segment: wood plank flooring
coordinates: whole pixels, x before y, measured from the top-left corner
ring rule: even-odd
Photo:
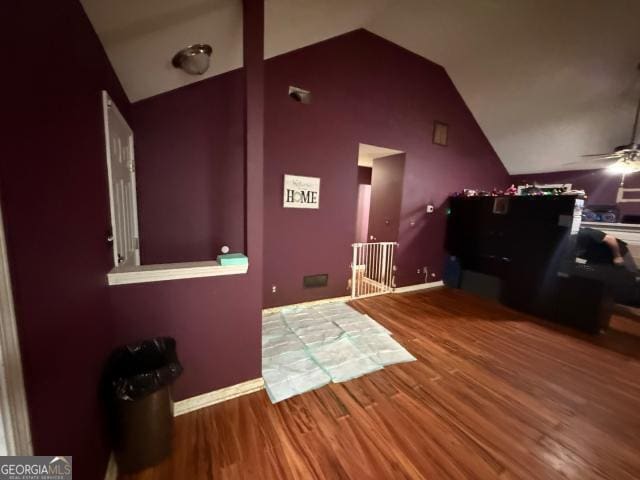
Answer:
[[[567,479],[585,480],[602,478],[620,480],[640,479],[640,339],[619,332],[592,337],[547,325],[483,299],[445,288],[415,293],[374,297],[354,302],[354,306],[386,326],[419,361],[395,366],[346,383],[333,384],[272,406],[263,391],[176,418],[175,452],[163,464],[122,480],[207,479]]]

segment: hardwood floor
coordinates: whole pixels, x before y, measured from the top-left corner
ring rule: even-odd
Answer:
[[[636,308],[631,308],[623,306],[617,305],[611,318],[610,323],[610,327],[614,330],[623,332],[635,336],[640,337],[640,309]]]
[[[189,479],[464,479],[640,479],[640,339],[619,333],[592,337],[546,325],[493,303],[458,291],[440,289],[415,293],[374,297],[354,302],[354,306],[386,326],[419,361],[395,366],[346,383],[333,384],[272,406],[263,391],[176,418],[175,453],[162,464],[135,476],[121,477],[128,480]]]

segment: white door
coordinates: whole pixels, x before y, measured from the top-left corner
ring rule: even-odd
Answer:
[[[113,238],[113,253],[115,266],[131,266],[140,264],[135,172],[133,133],[107,92],[103,90],[103,104],[110,201],[112,234]]]

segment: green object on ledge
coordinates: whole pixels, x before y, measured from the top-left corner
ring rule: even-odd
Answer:
[[[238,253],[231,253],[229,254],[224,254],[218,255],[217,260],[218,264],[222,266],[229,266],[248,265],[248,258],[244,254]]]

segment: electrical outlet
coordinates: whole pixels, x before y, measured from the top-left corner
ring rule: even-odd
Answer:
[[[419,267],[417,270],[417,274],[420,274],[421,273],[421,269]]]
[[[276,293],[277,291],[277,287],[278,286],[274,285],[272,287],[272,293]]]

